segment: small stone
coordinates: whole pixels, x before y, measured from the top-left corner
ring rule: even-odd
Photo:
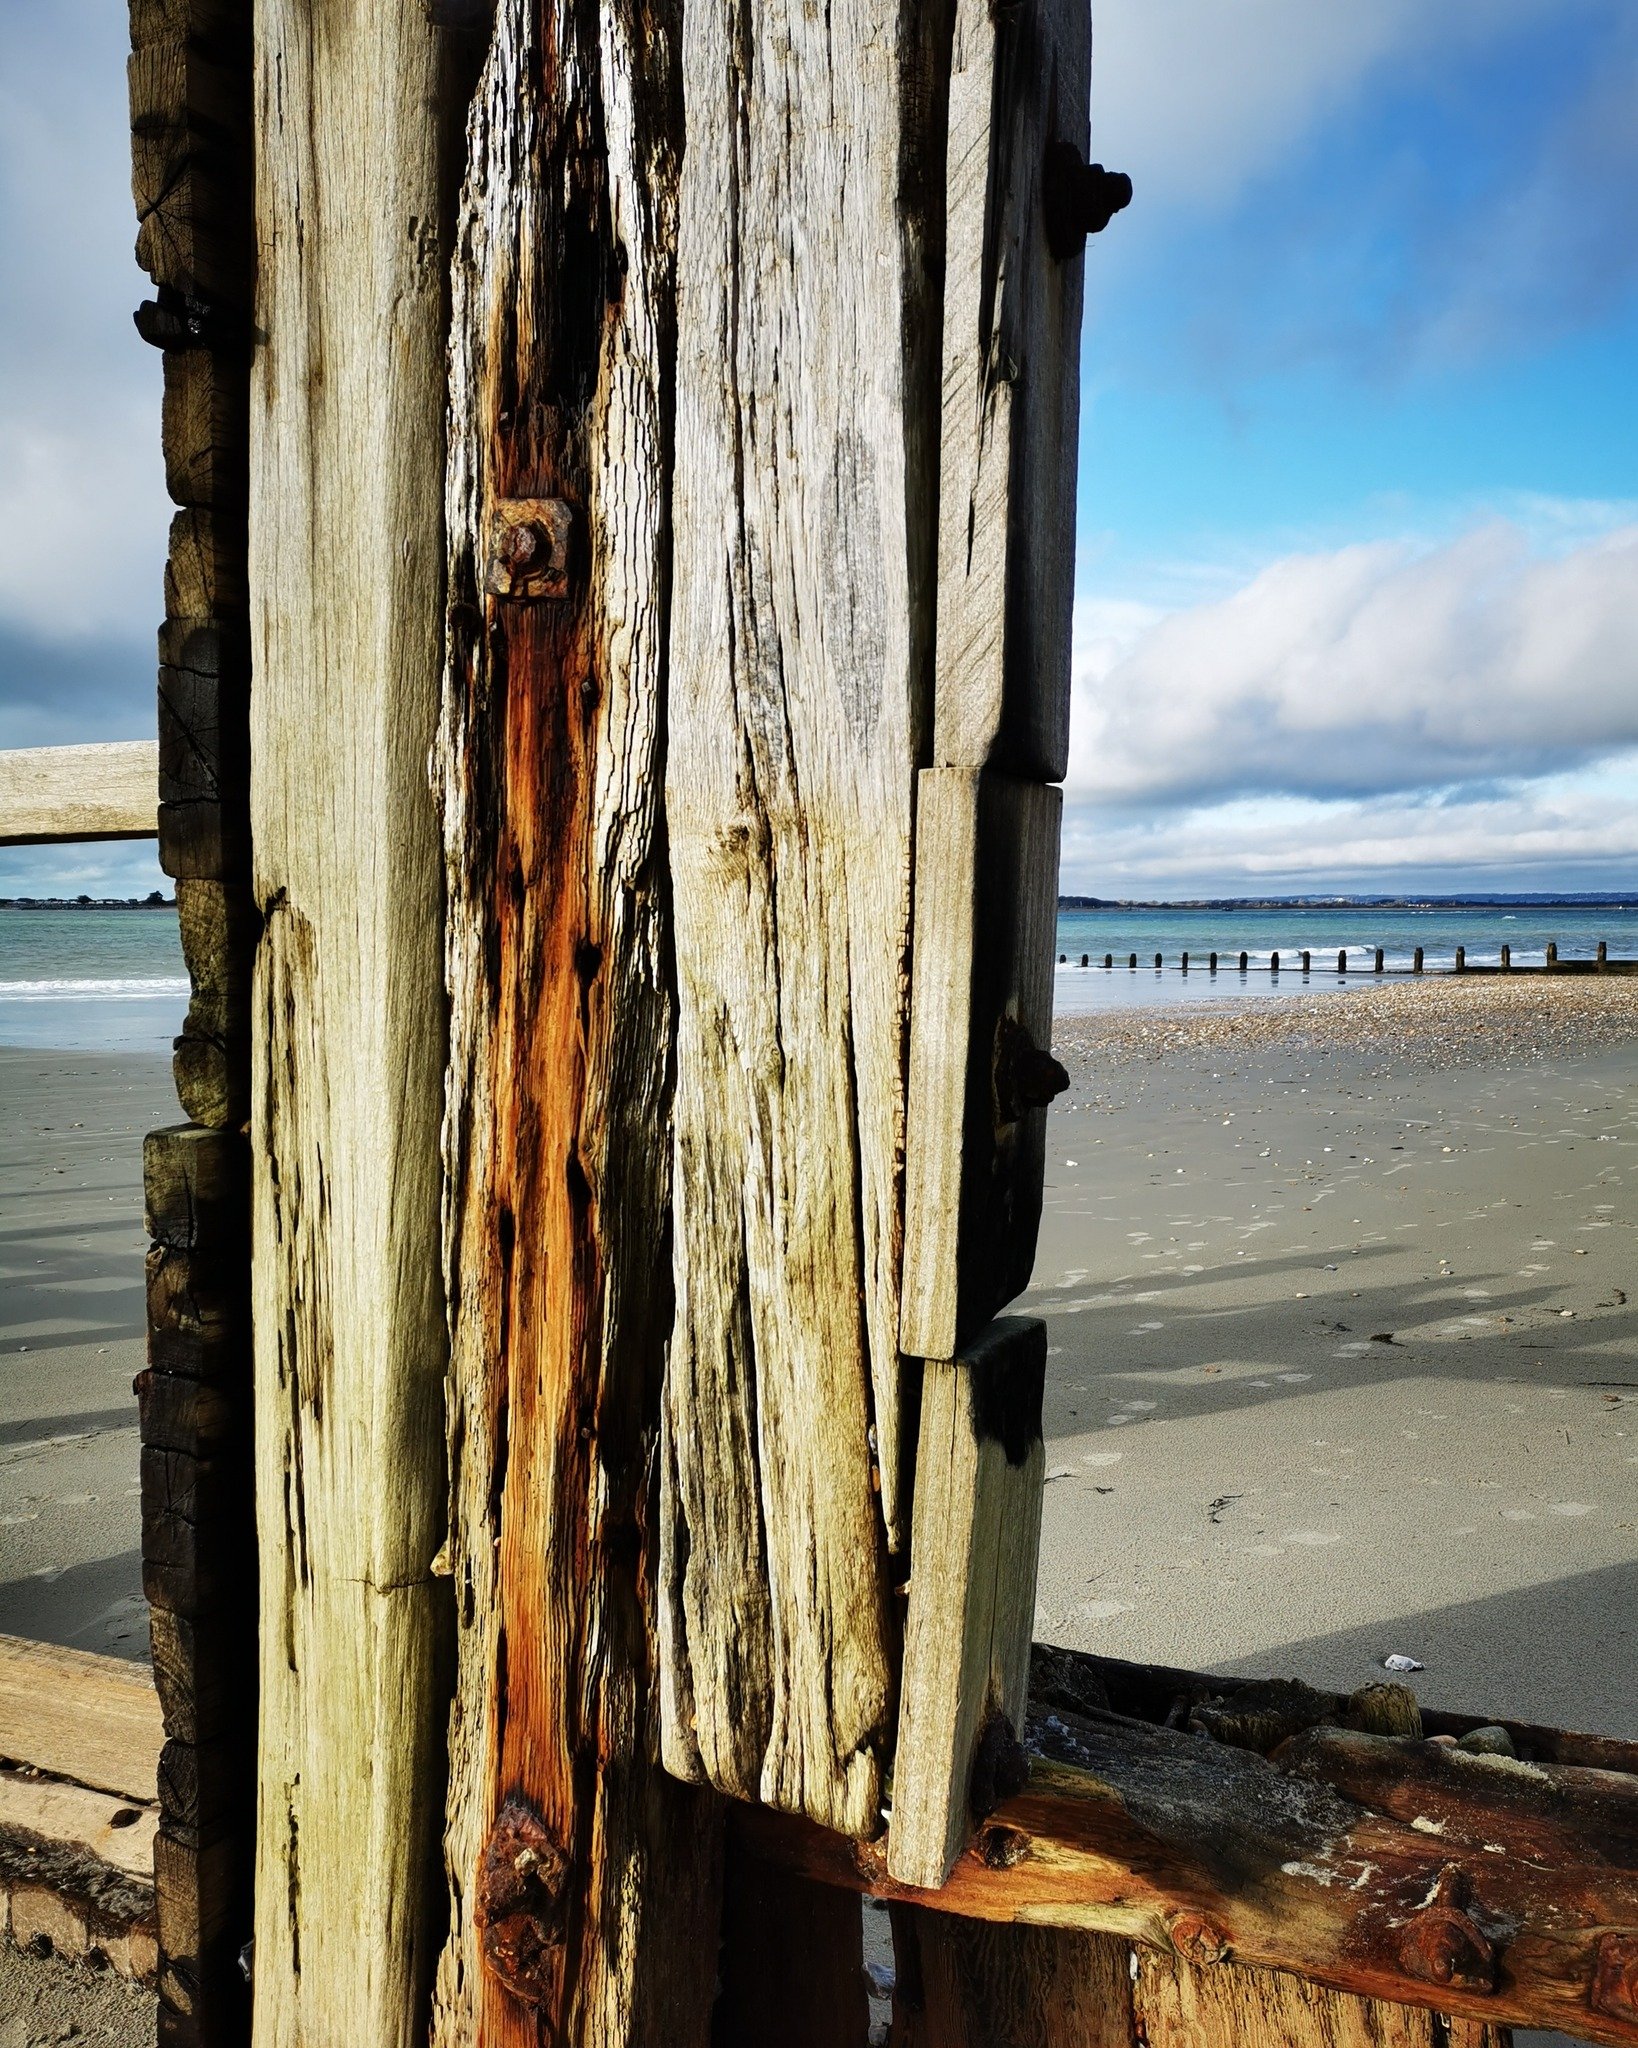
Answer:
[[[1516,1756],[1516,1748],[1506,1728],[1496,1724],[1489,1724],[1469,1731],[1457,1740],[1456,1747],[1468,1753],[1512,1757]]]

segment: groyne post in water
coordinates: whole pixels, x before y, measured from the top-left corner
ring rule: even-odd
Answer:
[[[1413,973],[1422,974],[1424,966],[1424,950],[1421,946],[1417,946],[1414,951],[1413,962]]]
[[[1347,970],[1347,958],[1346,949],[1339,949],[1337,960],[1337,970],[1339,975],[1345,975]]]
[[[1607,942],[1600,940],[1597,945],[1596,956],[1596,964],[1599,971],[1604,971],[1607,967],[1608,956],[1607,951]]]
[[[1209,972],[1214,977],[1217,971],[1218,958],[1217,953],[1214,951],[1209,954]]]
[[[1385,951],[1383,947],[1377,946],[1374,953],[1374,972],[1380,975],[1384,970]]]
[[[1083,969],[1090,965],[1090,955],[1082,953],[1080,964]]]
[[[1104,956],[1103,965],[1104,969],[1108,970],[1112,969],[1113,956],[1109,952]]]
[[[1163,964],[1163,958],[1161,953],[1157,951],[1154,956],[1154,967],[1156,971],[1161,971]]]
[[[1558,950],[1555,940],[1547,943],[1545,967],[1548,972],[1556,971],[1558,963]]]
[[[1129,970],[1135,970],[1137,963],[1137,957],[1134,951],[1129,956]]]
[[[1270,961],[1270,968],[1271,976],[1277,976],[1279,971],[1279,952],[1276,950],[1271,952]]]
[[[1500,961],[1502,971],[1506,972],[1511,970],[1511,951],[1510,944],[1502,943]]]
[[[1465,956],[1465,946],[1459,944],[1455,950],[1455,973],[1460,974],[1465,972],[1466,965]]]
[[[1309,975],[1311,964],[1311,953],[1309,949],[1303,949],[1301,953],[1301,959],[1302,973],[1305,978]]]
[[[1181,973],[1186,976],[1188,972],[1189,962],[1189,955],[1186,950],[1182,952],[1180,962]]]
[[[1243,974],[1247,971],[1248,965],[1248,953],[1243,949],[1239,955],[1239,970]]]

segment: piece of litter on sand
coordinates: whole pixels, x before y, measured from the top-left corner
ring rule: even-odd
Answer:
[[[1392,1653],[1381,1659],[1383,1668],[1391,1672],[1402,1673],[1421,1671],[1427,1668],[1421,1661],[1401,1653]]]
[[[1056,1467],[1046,1473],[1045,1483],[1078,1476],[1074,1468],[1068,1467]]]

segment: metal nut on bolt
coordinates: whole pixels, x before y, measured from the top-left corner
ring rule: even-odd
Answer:
[[[1003,1017],[997,1029],[993,1074],[997,1123],[1008,1125],[1030,1110],[1045,1108],[1070,1086],[1067,1070],[1051,1054],[1036,1045],[1027,1027],[1013,1018]]]
[[[565,499],[499,499],[492,512],[486,586],[491,595],[515,599],[559,599],[569,596],[576,520],[574,509]]]
[[[1043,199],[1048,245],[1056,259],[1066,262],[1082,252],[1089,234],[1101,232],[1118,212],[1130,205],[1134,188],[1128,174],[1107,171],[1101,164],[1086,164],[1075,144],[1061,139],[1050,146],[1043,172]]]

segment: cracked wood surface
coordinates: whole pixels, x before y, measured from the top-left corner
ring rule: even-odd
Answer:
[[[677,1309],[665,1389],[664,1757],[675,1773],[862,1833],[875,1828],[892,1734],[896,1627],[889,1596],[889,1554],[905,1540],[898,1332],[911,846],[915,770],[929,713],[935,506],[936,306],[947,14],[935,5],[740,8],[704,0],[685,16],[683,82],[687,136],[679,214],[674,580],[666,799],[675,910],[678,1007],[674,1233]]]
[[[254,1302],[261,1660],[254,2006],[260,2048],[354,2039],[382,2048],[422,2041],[433,1954],[447,1597],[429,1571],[444,1530],[442,1386],[446,1347],[439,1263],[439,1120],[444,1048],[437,823],[426,774],[441,672],[445,240],[441,37],[424,11],[370,0],[339,10],[311,0],[269,0],[255,15],[257,334],[251,398],[252,812],[255,894],[267,922],[255,969],[253,1028]]]
[[[445,1131],[451,1500],[448,1560],[457,1598],[457,1668],[445,1837],[450,1926],[437,1977],[432,2040],[446,2048],[538,2042],[704,2047],[715,1980],[719,1833],[714,1800],[660,1770],[653,1619],[660,1380],[672,1297],[667,1219],[672,1012],[661,819],[677,154],[680,142],[676,6],[584,8],[503,0],[472,118],[454,269],[450,461],[448,659],[436,756],[447,866],[451,1042]],[[562,557],[536,582],[496,570],[496,545],[521,527]],[[513,1882],[525,1850],[540,1882]]]

